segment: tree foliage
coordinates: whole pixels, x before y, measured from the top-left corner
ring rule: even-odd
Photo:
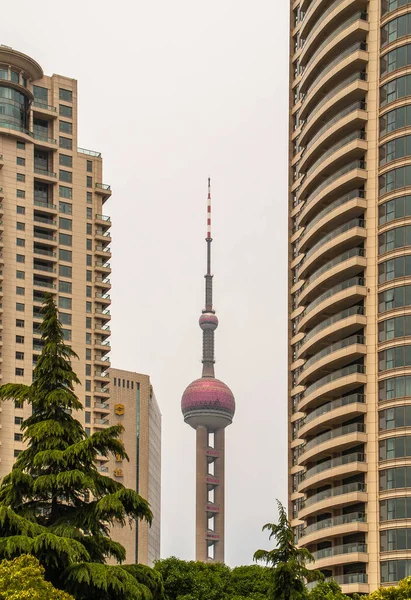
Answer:
[[[270,574],[269,569],[255,565],[238,567],[231,569],[222,563],[206,563],[193,561],[187,562],[174,557],[170,557],[156,562],[155,568],[162,576],[164,582],[165,596],[167,600],[266,600],[268,588],[270,584]]]
[[[340,587],[337,582],[331,579],[326,581],[321,581],[309,592],[308,597],[309,600],[351,600],[350,597],[343,594]]]
[[[24,554],[36,556],[45,569],[45,577],[57,587],[75,594],[77,600],[149,600],[162,598],[161,580],[155,571],[151,574],[143,567],[108,566],[104,562],[110,556],[120,563],[125,559],[125,547],[109,538],[110,527],[116,522],[124,526],[138,519],[144,519],[151,523],[152,516],[148,503],[134,491],[126,488],[120,483],[99,473],[96,466],[96,456],[115,454],[124,459],[128,458],[120,438],[122,427],[114,426],[87,437],[81,423],[73,417],[72,412],[83,408],[74,391],[74,385],[80,383],[71,366],[71,360],[78,357],[65,343],[53,298],[49,294],[46,298],[43,308],[44,317],[40,327],[44,347],[35,367],[31,385],[7,384],[0,387],[0,400],[11,400],[30,403],[33,412],[22,424],[23,438],[28,447],[18,455],[11,473],[4,478],[0,485],[0,558],[11,558]]]
[[[75,600],[72,596],[63,591],[55,589],[52,584],[44,580],[44,569],[35,557],[27,555],[23,555],[10,561],[4,559],[0,564],[0,600]]]
[[[273,550],[257,550],[254,555],[254,560],[263,561],[272,569],[272,580],[268,595],[269,600],[298,600],[307,597],[306,582],[321,578],[321,572],[307,569],[306,564],[314,561],[313,555],[306,549],[297,547],[294,542],[294,534],[283,505],[277,500],[279,518],[277,524],[269,523],[263,526],[263,530],[269,531],[269,539],[275,538],[276,546]]]
[[[372,593],[368,596],[363,596],[362,599],[365,600],[402,600],[411,598],[411,577],[407,577],[399,582],[397,586],[392,586],[388,587],[380,588]]]

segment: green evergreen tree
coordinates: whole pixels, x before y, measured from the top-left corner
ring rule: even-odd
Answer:
[[[272,570],[272,583],[267,597],[271,600],[301,600],[307,598],[307,591],[305,582],[323,578],[319,571],[309,570],[305,564],[315,561],[312,555],[306,548],[299,548],[295,545],[293,530],[287,516],[284,506],[277,500],[279,515],[278,524],[267,523],[262,529],[270,531],[269,538],[275,537],[276,543],[276,548],[269,550],[257,550],[254,555],[254,561],[264,561]]]
[[[22,424],[23,438],[28,446],[18,456],[11,473],[4,478],[0,485],[0,558],[13,558],[22,554],[31,554],[37,558],[45,569],[45,577],[56,587],[73,594],[77,600],[155,600],[163,598],[161,578],[157,572],[141,565],[124,566],[120,564],[112,566],[104,564],[107,558],[112,557],[121,563],[125,560],[125,550],[120,544],[110,539],[110,526],[117,522],[124,526],[142,518],[151,523],[152,516],[148,503],[134,491],[126,488],[120,483],[99,473],[96,467],[96,455],[119,455],[123,460],[128,458],[120,438],[122,426],[113,426],[87,437],[82,425],[71,413],[83,408],[74,391],[74,385],[80,383],[71,366],[71,360],[77,357],[73,350],[65,344],[53,297],[47,295],[42,309],[44,317],[40,327],[44,348],[34,368],[32,385],[7,384],[0,387],[0,400],[10,400],[31,405],[33,413]]]

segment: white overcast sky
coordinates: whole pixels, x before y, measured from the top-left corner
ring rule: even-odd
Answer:
[[[214,298],[220,326],[216,333],[216,375],[229,385],[236,396],[237,414],[226,435],[226,560],[229,565],[249,564],[256,548],[270,546],[260,526],[276,518],[276,497],[286,502],[286,303],[287,217],[288,27],[289,3],[285,0],[99,0],[44,0],[1,3],[0,42],[32,56],[41,64],[46,74],[59,73],[79,80],[79,146],[103,152],[105,182],[113,187],[113,196],[104,209],[113,218],[112,366],[150,374],[163,415],[162,555],[194,559],[195,432],[183,422],[179,403],[185,387],[201,374],[201,332],[197,324],[204,298],[206,177],[212,177]]]

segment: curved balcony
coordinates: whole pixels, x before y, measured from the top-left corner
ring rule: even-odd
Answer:
[[[356,305],[332,315],[319,323],[308,332],[300,344],[297,354],[298,358],[304,358],[309,349],[312,353],[316,347],[326,342],[331,343],[339,339],[343,336],[347,336],[357,331],[366,325],[365,311],[365,307]]]
[[[333,164],[338,164],[338,158],[341,154],[343,149],[346,156],[352,159],[358,158],[362,158],[367,149],[366,138],[366,133],[361,130],[357,130],[343,137],[321,152],[320,157],[306,169],[305,161],[301,160],[299,164],[299,171],[305,173],[305,177],[300,192],[314,183],[315,181],[314,175],[318,173],[323,173],[329,166],[331,161],[326,159],[332,158]],[[352,143],[359,142],[356,144]]]
[[[323,237],[307,251],[302,261],[298,266],[298,277],[304,279],[308,274],[314,270],[320,260],[322,262],[327,259],[331,259],[345,250],[362,244],[366,238],[365,223],[365,219],[354,219],[343,224],[327,234]]]
[[[353,335],[329,345],[325,347],[308,359],[300,369],[300,375],[298,380],[299,384],[305,384],[321,375],[321,371],[329,372],[330,369],[342,367],[365,355],[366,353],[365,337],[361,335]]]
[[[315,563],[315,568],[318,569],[350,563],[354,563],[363,562],[368,563],[367,545],[362,542],[355,542],[353,543],[340,545],[327,548],[313,552]]]
[[[316,429],[325,425],[331,426],[337,422],[347,418],[347,414],[351,417],[357,416],[366,412],[365,395],[357,393],[341,397],[323,404],[306,415],[303,422],[300,426],[299,433],[300,437],[305,437],[308,433],[312,434]]]
[[[362,423],[351,423],[351,424],[336,428],[318,435],[306,443],[297,463],[302,466],[311,460],[319,460],[323,454],[327,454],[331,451],[340,452],[367,441],[365,433],[365,425]]]
[[[339,584],[342,589],[342,593],[347,594],[345,595],[356,593],[368,593],[368,577],[366,573],[351,573],[349,574],[334,576],[330,578],[326,578],[325,581],[329,581],[331,580],[335,581]],[[314,588],[318,583],[318,581],[307,583],[307,589],[310,590]]]
[[[365,454],[361,453],[349,453],[351,454],[326,459],[313,467],[307,468],[303,478],[298,487],[298,492],[302,493],[306,493],[308,489],[337,480],[345,476],[350,476],[366,472],[367,468],[365,458]]]
[[[323,40],[337,30],[336,35],[338,32],[338,25],[349,17],[350,14],[357,13],[359,9],[366,7],[366,2],[359,0],[335,0],[325,11],[319,12],[311,10],[307,12],[301,24],[300,34],[300,38],[305,40],[300,57],[300,61],[305,64],[312,59],[313,53],[317,52]],[[320,3],[317,8],[322,8]]]
[[[366,532],[368,529],[365,512],[355,512],[324,519],[310,525],[305,528],[298,544],[305,546],[320,540],[326,536],[327,538],[338,537],[345,535],[348,533],[362,532]]]
[[[300,90],[303,91],[310,86],[311,81],[315,80],[318,72],[323,70],[330,62],[333,62],[333,56],[349,45],[355,42],[365,42],[369,27],[367,21],[367,13],[359,11],[342,21],[340,25],[329,30],[329,33],[321,36],[321,42],[304,66],[303,64],[305,56],[302,52],[300,59],[300,65],[302,65],[303,73],[300,84]]]
[[[298,224],[303,225],[314,216],[321,211],[324,207],[345,194],[364,185],[367,179],[366,163],[362,160],[355,160],[342,167],[324,180],[306,199],[301,211]]]
[[[366,73],[362,71],[357,71],[344,78],[341,82],[335,83],[331,86],[327,85],[327,79],[324,83],[325,90],[317,87],[313,89],[311,93],[306,96],[305,100],[302,104],[299,113],[300,121],[303,125],[303,129],[308,128],[312,122],[319,119],[328,120],[332,114],[341,109],[341,107],[351,105],[354,101],[364,99],[368,90],[367,77]]]
[[[343,72],[342,77],[337,78],[335,75],[335,70],[328,73],[326,72],[321,80],[305,97],[302,103],[299,115],[304,127],[309,125],[314,120],[329,118],[329,117],[343,106],[347,106],[356,100],[364,99],[368,90],[367,75],[363,69],[351,70],[350,57],[344,57],[338,66]],[[345,70],[349,74],[343,74]],[[360,51],[355,50],[356,53]]]
[[[365,42],[361,41],[355,43],[341,51],[331,62],[327,64],[309,84],[305,89],[300,89],[300,93],[304,94],[303,100],[312,93],[317,86],[324,87],[323,79],[327,81],[330,89],[335,82],[339,82],[343,79],[347,78],[355,72],[362,71],[366,67],[368,60],[367,46]]]
[[[303,286],[299,289],[300,293],[298,298],[298,302],[300,306],[308,302],[321,295],[325,287],[328,289],[342,279],[347,279],[363,272],[366,266],[365,249],[361,248],[353,248],[338,255],[324,264],[305,280]]]
[[[315,153],[320,155],[323,143],[330,145],[339,142],[341,138],[356,130],[361,130],[365,123],[367,117],[363,114],[356,114],[360,112],[363,113],[366,111],[366,104],[363,98],[345,106],[326,120],[325,119],[312,121],[303,129],[300,135],[299,143],[304,149],[300,160],[301,170],[307,169],[306,164],[310,157],[309,167],[315,160]],[[308,140],[305,144],[304,140]]]
[[[324,233],[331,232],[337,227],[354,217],[359,217],[363,215],[366,208],[365,194],[364,190],[356,189],[343,195],[324,207],[316,216],[307,223],[301,236],[298,242],[298,252],[304,252],[305,248],[311,244],[315,243],[317,239],[324,235]]]
[[[306,410],[308,407],[313,408],[317,407],[326,397],[337,397],[365,384],[366,382],[366,370],[364,365],[354,364],[332,372],[306,387],[304,394],[299,406],[299,410]]]
[[[329,488],[309,497],[304,501],[303,506],[299,513],[299,519],[305,519],[309,516],[318,514],[332,508],[340,507],[367,501],[366,484],[359,482],[352,483]]]
[[[307,305],[298,322],[298,333],[304,332],[309,327],[313,327],[318,323],[320,323],[327,314],[333,315],[337,310],[342,310],[352,305],[361,301],[366,295],[365,279],[362,277],[353,277],[339,283],[325,291],[309,304]]]

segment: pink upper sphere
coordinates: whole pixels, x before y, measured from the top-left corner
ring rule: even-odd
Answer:
[[[235,412],[235,400],[233,394],[226,384],[219,380],[211,377],[209,378],[201,378],[194,381],[187,387],[182,397],[181,407],[183,414],[191,411],[206,410],[215,410],[224,412],[233,416]]]

